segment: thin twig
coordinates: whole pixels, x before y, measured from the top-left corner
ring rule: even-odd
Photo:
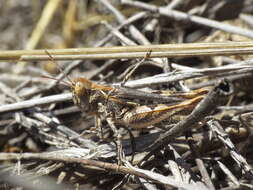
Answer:
[[[160,84],[167,84],[173,82],[190,79],[195,78],[212,76],[223,75],[223,77],[226,73],[228,75],[232,74],[229,72],[237,72],[237,74],[243,74],[252,73],[253,69],[253,67],[252,66],[248,66],[244,65],[246,66],[232,67],[234,66],[226,67],[220,67],[214,68],[200,69],[196,71],[183,71],[175,72],[160,74],[149,77],[148,77],[141,79],[133,80],[126,83],[125,86],[133,88],[139,88],[147,86],[155,85]]]
[[[171,57],[186,56],[190,57],[195,56],[207,56],[218,55],[253,54],[253,42],[216,42],[214,43],[197,43],[175,44],[150,45],[136,46],[118,46],[110,47],[88,48],[82,48],[60,49],[47,49],[51,56],[56,60],[60,60],[91,59],[107,59],[138,58],[143,58],[148,51],[153,50],[149,58],[158,57]],[[0,60],[31,60],[50,60],[44,49],[39,50],[18,50],[0,51]]]
[[[48,96],[46,97],[33,99],[24,101],[11,104],[5,105],[0,106],[0,113],[4,113],[12,111],[18,111],[30,108],[37,106],[39,106],[53,103],[57,103],[61,102],[68,101],[72,100],[72,95],[71,93],[67,93],[67,94],[56,95]]]
[[[83,164],[87,166],[91,166],[100,168],[117,173],[129,174],[144,178],[145,179],[151,180],[157,183],[158,183],[175,187],[179,188],[190,189],[195,190],[193,189],[200,188],[205,188],[205,186],[200,186],[196,184],[189,184],[175,181],[171,176],[164,176],[160,174],[146,170],[141,169],[133,167],[128,163],[127,167],[100,161],[85,159],[85,157],[89,157],[85,151],[84,154],[86,156],[80,156],[83,154],[80,152],[75,151],[75,155],[71,156],[71,152],[67,150],[65,151],[46,152],[42,153],[24,153],[20,154],[16,153],[0,153],[0,160],[19,160],[17,159],[26,160],[34,159],[41,160],[46,160],[59,161],[69,163]]]
[[[117,20],[120,24],[123,24],[126,20],[125,16],[112,5],[109,1],[105,0],[99,0],[98,2],[102,4],[112,12],[115,16]],[[140,43],[140,44],[149,45],[150,43],[147,38],[143,35],[142,34],[133,24],[129,25],[129,30],[132,37],[134,39]]]
[[[114,29],[119,30],[124,27],[146,16],[147,16],[147,12],[139,12],[134,15],[130,17],[117,27]],[[107,43],[113,36],[110,32],[104,39],[100,41],[96,44],[95,43],[94,47],[100,47],[104,45],[106,44],[104,43]]]

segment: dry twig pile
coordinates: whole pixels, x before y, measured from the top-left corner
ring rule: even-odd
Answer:
[[[253,41],[252,18],[253,8],[251,0],[228,1],[224,0],[169,0],[146,1],[114,0],[75,0],[21,1],[3,1],[0,5],[0,72],[0,162],[0,189],[10,189],[14,188],[29,189],[173,189],[253,189],[253,151],[252,147],[253,113],[252,79],[253,67]],[[88,81],[78,78],[84,76]],[[61,67],[61,72],[55,62]]]

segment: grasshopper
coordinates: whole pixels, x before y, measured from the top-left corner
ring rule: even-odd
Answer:
[[[152,125],[157,124],[165,120],[170,120],[188,110],[191,110],[203,99],[204,95],[202,95],[208,91],[202,90],[194,91],[190,93],[185,93],[173,94],[171,96],[189,98],[178,103],[169,105],[161,104],[151,106],[143,105],[140,102],[130,101],[132,93],[131,90],[136,91],[137,98],[140,93],[140,97],[152,97],[153,94],[155,98],[165,101],[168,96],[168,91],[162,92],[166,95],[161,95],[152,93],[148,93],[137,90],[122,88],[113,87],[105,85],[100,85],[93,82],[87,79],[83,78],[78,78],[73,80],[69,86],[71,89],[73,96],[74,103],[80,108],[82,112],[94,115],[99,118],[103,117],[107,120],[109,125],[120,124],[134,129],[138,129],[145,128]],[[131,92],[128,97],[128,90]]]
[[[118,131],[116,125],[119,124],[124,126],[128,128],[139,129],[145,128],[149,126],[154,125],[166,120],[169,120],[169,124],[179,115],[183,115],[185,111],[191,110],[203,99],[204,95],[202,90],[193,92],[189,94],[179,94],[181,97],[190,98],[190,99],[182,101],[178,103],[170,105],[161,104],[154,106],[149,106],[133,101],[129,101],[127,98],[127,91],[131,89],[121,88],[117,88],[109,86],[101,85],[94,83],[87,79],[83,78],[78,78],[73,80],[69,86],[71,89],[73,96],[74,103],[80,108],[82,112],[89,114],[95,115],[96,125],[96,129],[101,129],[100,137],[103,138],[102,130],[101,125],[101,117],[105,118],[108,124],[114,133],[114,134],[117,139],[116,143],[117,147],[118,163],[120,165],[123,159],[124,155],[122,151],[121,136]],[[142,94],[139,90],[133,90],[136,91],[136,95]],[[152,96],[153,94],[146,93],[146,97]],[[161,100],[165,101],[164,100],[162,95],[159,95]],[[134,95],[130,93],[130,98]],[[157,96],[153,96],[158,99],[160,99]],[[134,146],[132,143],[132,149]]]
[[[136,129],[140,129],[155,125],[165,121],[171,123],[177,120],[176,118],[192,110],[203,98],[208,91],[205,89],[201,89],[187,93],[173,93],[166,91],[155,91],[150,93],[120,86],[121,87],[116,87],[105,85],[101,85],[84,78],[80,77],[73,80],[67,77],[68,82],[64,82],[72,91],[74,103],[79,107],[82,112],[95,116],[96,129],[100,129],[101,131],[100,135],[102,136],[101,119],[104,118],[107,122],[109,126],[113,131],[118,140],[116,143],[119,157],[119,165],[123,155],[122,153],[121,136],[118,132],[116,125],[122,125],[128,128]],[[144,60],[148,58],[151,52],[150,50],[143,60],[138,63],[135,67],[126,77],[122,84],[125,84],[126,81],[134,71]],[[146,105],[145,100],[156,101],[151,104]],[[53,57],[46,51],[46,52],[53,62]]]
[[[189,93],[172,93],[168,91],[165,91],[149,93],[137,90],[122,87],[118,88],[110,86],[97,84],[85,78],[80,77],[73,80],[67,77],[68,81],[64,83],[72,90],[74,103],[79,107],[82,112],[96,116],[96,125],[100,127],[100,120],[102,117],[106,119],[110,127],[116,131],[115,124],[120,124],[130,128],[139,129],[154,125],[166,120],[172,121],[174,116],[175,117],[182,114],[186,111],[192,110],[203,98],[208,91],[205,89],[194,90]],[[154,100],[159,103],[171,103],[171,101],[176,102],[171,105],[160,104],[149,106],[143,104],[144,100]],[[149,58],[151,51],[145,56],[126,77],[122,84],[124,84],[137,67],[145,60]],[[53,58],[48,51],[45,51],[53,62]],[[60,67],[58,68],[62,71]]]
[[[189,93],[173,93],[166,91],[149,93],[138,90],[122,87],[116,87],[105,85],[101,85],[81,77],[73,80],[69,80],[68,86],[71,90],[74,102],[80,109],[84,113],[95,116],[95,121],[96,129],[100,130],[99,136],[103,140],[103,132],[101,124],[101,119],[104,118],[113,132],[117,139],[116,143],[118,159],[118,164],[121,165],[124,155],[122,149],[121,136],[117,129],[116,125],[122,125],[128,128],[137,129],[141,129],[158,124],[166,120],[170,125],[179,119],[177,118],[186,114],[184,113],[189,113],[204,97],[204,96],[208,91],[205,89],[196,90]],[[155,104],[146,105],[144,99],[154,99],[156,102],[167,103],[170,105],[162,104]],[[134,143],[132,141],[132,148],[134,153]],[[171,100],[175,100],[175,103],[171,104]],[[132,161],[134,158],[134,154],[132,156]],[[172,96],[172,99],[168,97]]]

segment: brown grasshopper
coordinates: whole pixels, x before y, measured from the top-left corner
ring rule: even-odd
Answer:
[[[165,120],[173,120],[173,116],[174,117],[184,113],[183,112],[191,110],[203,99],[203,95],[208,91],[204,90],[199,90],[188,93],[173,94],[171,95],[189,98],[178,103],[170,105],[160,104],[156,106],[149,107],[140,103],[133,101],[127,100],[127,93],[133,89],[111,87],[111,86],[100,85],[90,81],[90,80],[83,78],[78,78],[70,82],[72,83],[68,86],[70,86],[73,94],[73,99],[76,105],[78,105],[82,112],[94,115],[98,118],[104,117],[108,122],[109,125],[120,124],[131,128],[138,129],[145,128],[152,125],[157,124]],[[168,94],[166,95],[159,95],[154,97],[158,98],[159,96],[162,101],[167,98]],[[149,93],[134,90],[138,95],[138,93],[147,95]]]
[[[122,125],[128,128],[139,129],[158,124],[164,121],[168,121],[170,125],[177,117],[185,114],[185,112],[189,113],[203,98],[208,91],[205,89],[196,90],[189,93],[173,93],[166,91],[161,92],[163,95],[155,93],[141,92],[143,91],[121,87],[115,87],[97,84],[85,78],[77,78],[69,81],[68,85],[72,91],[74,103],[79,107],[82,112],[95,116],[96,129],[100,129],[99,137],[103,138],[103,135],[101,125],[101,118],[104,118],[107,122],[109,126],[113,131],[114,135],[117,139],[116,143],[117,147],[118,163],[120,165],[124,155],[122,150],[121,137],[117,129],[116,125]],[[145,104],[143,99],[153,99],[158,102],[169,103],[169,105],[164,104],[146,105]],[[174,100],[176,103],[171,104],[170,100]],[[133,152],[135,148],[132,143]],[[134,100],[139,98],[139,102]],[[170,96],[175,98],[167,98]],[[179,98],[185,98],[183,100]]]
[[[131,128],[138,129],[145,128],[152,125],[157,124],[165,120],[173,121],[173,117],[176,117],[186,111],[192,110],[203,98],[203,94],[209,92],[205,89],[194,90],[189,93],[172,93],[168,91],[160,91],[163,95],[155,93],[149,93],[122,87],[118,88],[110,86],[102,85],[97,84],[85,78],[77,78],[73,80],[67,77],[69,83],[65,83],[72,91],[74,103],[80,108],[82,112],[88,113],[96,116],[96,125],[100,127],[100,121],[101,117],[105,118],[112,129],[116,130],[115,124],[120,124]],[[159,103],[171,103],[171,100],[177,102],[171,105],[161,104],[150,106],[143,104],[144,100],[148,100],[148,99],[157,101]],[[128,75],[123,82],[123,85],[137,67],[151,55],[151,51],[146,54],[143,60],[138,63],[135,67]],[[53,62],[53,58],[48,51],[45,51]],[[61,70],[59,66],[60,72]]]
[[[79,107],[82,112],[95,116],[96,122],[96,128],[101,130],[100,134],[102,138],[101,118],[105,119],[117,138],[117,147],[119,159],[119,165],[123,155],[122,153],[121,136],[118,132],[116,125],[122,125],[128,128],[139,129],[158,124],[165,120],[171,123],[176,119],[175,118],[192,110],[203,98],[208,91],[205,89],[196,90],[189,93],[173,93],[166,91],[156,92],[150,93],[120,86],[121,87],[116,87],[97,84],[85,78],[77,78],[73,80],[66,78],[70,81],[65,83],[72,91],[74,103]],[[125,84],[126,81],[142,61],[148,58],[151,52],[149,52],[143,60],[138,63],[135,67],[126,77],[122,84]],[[153,100],[156,102],[166,104],[155,104],[155,103],[146,105],[144,100]],[[53,62],[53,57],[50,55],[46,50],[46,52]]]

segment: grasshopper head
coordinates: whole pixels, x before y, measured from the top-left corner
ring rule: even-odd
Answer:
[[[89,94],[91,88],[92,82],[84,78],[78,78],[74,80],[73,79],[71,86],[70,85],[73,95],[75,104],[76,104],[82,107],[88,104]]]

